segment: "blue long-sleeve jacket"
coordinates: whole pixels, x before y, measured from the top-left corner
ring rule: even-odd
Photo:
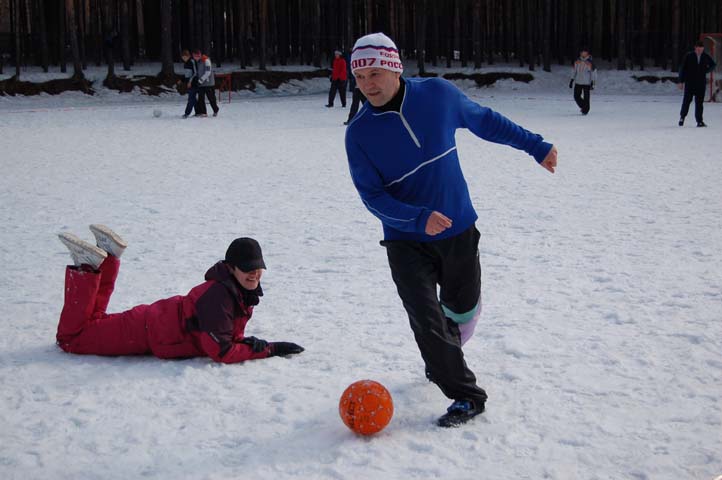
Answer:
[[[529,132],[493,110],[481,106],[467,98],[459,89],[446,80],[434,78],[420,79],[405,79],[406,87],[400,111],[382,112],[366,102],[347,129],[345,142],[351,176],[365,206],[382,221],[385,240],[408,240],[426,242],[455,236],[470,227],[478,217],[473,207],[457,154],[454,132],[459,128],[467,128],[480,138],[496,143],[505,144],[527,152],[541,163],[552,147],[539,135]],[[452,227],[432,237],[425,233],[425,226],[432,211],[438,211],[453,220]]]

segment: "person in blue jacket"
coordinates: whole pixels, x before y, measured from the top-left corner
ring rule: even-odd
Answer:
[[[462,346],[471,335],[481,312],[481,279],[478,248],[480,235],[474,224],[477,218],[459,162],[455,140],[455,130],[465,127],[484,140],[507,145],[527,152],[544,168],[554,173],[557,161],[557,148],[503,116],[472,101],[447,80],[433,78],[401,78],[403,67],[395,43],[381,32],[359,38],[352,52],[351,67],[359,88],[368,100],[347,127],[345,142],[351,177],[365,207],[382,222],[386,249],[393,280],[406,311],[429,377],[453,403],[436,423],[443,427],[458,426],[484,411],[488,394],[476,384],[475,376],[465,363]]]

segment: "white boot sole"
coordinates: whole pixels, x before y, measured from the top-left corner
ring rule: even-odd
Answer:
[[[114,256],[119,258],[127,247],[127,243],[117,234],[108,227],[100,224],[93,224],[88,227],[95,237],[98,247],[104,250]]]
[[[95,269],[98,269],[100,265],[107,257],[107,253],[101,249],[89,243],[70,233],[62,233],[58,235],[61,242],[67,247],[76,266],[85,265],[89,265]]]

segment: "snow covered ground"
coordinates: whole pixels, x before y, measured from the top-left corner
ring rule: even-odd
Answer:
[[[489,394],[488,412],[463,428],[442,431],[432,423],[450,402],[424,378],[422,363],[387,268],[379,223],[363,207],[350,181],[343,146],[345,109],[323,109],[326,81],[295,96],[237,95],[218,118],[180,120],[184,100],[175,94],[156,99],[130,94],[117,101],[74,94],[37,98],[0,98],[0,332],[0,479],[253,478],[336,479],[380,478],[519,479],[713,479],[722,472],[722,106],[706,104],[707,129],[676,126],[680,96],[670,83],[643,87],[628,78],[634,72],[605,72],[593,97],[591,114],[582,118],[570,97],[565,70],[526,85],[509,81],[488,89],[467,88],[467,94],[556,143],[560,153],[558,173],[550,175],[521,152],[480,141],[464,130],[457,134],[461,160],[479,216],[485,309],[476,335],[465,347],[468,362]],[[70,259],[55,234],[66,229],[90,239],[87,224],[104,221],[129,241],[111,312],[190,290],[236,236],[251,235],[262,243],[268,266],[263,282],[265,293],[247,332],[266,339],[295,341],[308,348],[302,355],[224,366],[202,358],[167,362],[150,357],[107,358],[66,355],[53,344],[62,301],[64,266]],[[389,427],[373,438],[358,438],[341,423],[337,411],[339,396],[348,383],[367,377],[382,382],[392,393],[397,411]]]

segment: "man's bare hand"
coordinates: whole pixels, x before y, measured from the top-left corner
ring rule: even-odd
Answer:
[[[683,90],[684,86],[684,83],[680,82],[678,82],[677,85],[677,87],[679,90]]]
[[[432,236],[436,235],[444,231],[452,226],[452,221],[447,217],[437,211],[433,211],[430,216],[427,222],[425,230],[426,234]]]
[[[548,153],[543,161],[540,165],[547,170],[553,174],[557,165],[557,150],[555,146],[552,146],[551,150]]]

